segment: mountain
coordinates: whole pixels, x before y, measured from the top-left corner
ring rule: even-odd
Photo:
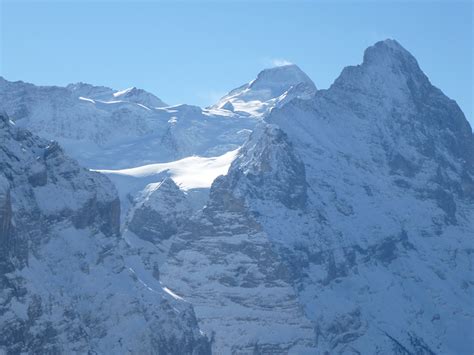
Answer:
[[[169,163],[197,155],[204,161],[223,157],[227,167],[231,164],[226,157],[228,152],[235,150],[244,143],[257,123],[260,115],[251,115],[245,111],[232,112],[228,105],[223,108],[213,107],[206,109],[185,104],[165,107],[163,102],[155,96],[135,87],[120,91],[105,87],[81,83],[71,84],[64,88],[60,87],[38,86],[22,82],[10,82],[0,77],[0,103],[17,126],[24,127],[46,138],[57,140],[68,154],[85,166],[102,171],[121,171],[132,168],[140,170],[159,163],[164,167]],[[316,89],[311,80],[295,65],[263,70],[240,97],[258,96],[266,110],[293,97],[301,97],[308,89],[311,93]],[[195,195],[193,204],[202,204],[215,175],[213,165],[199,164],[205,186],[193,184],[189,194]],[[140,190],[131,189],[121,184],[122,204],[128,207],[128,195],[132,193],[131,197]],[[132,179],[142,190],[146,185]],[[229,95],[235,96],[236,88]]]
[[[88,141],[102,145],[109,141],[118,140],[125,136],[142,134],[150,129],[145,119],[151,109],[141,104],[154,96],[143,91],[138,95],[118,93],[109,88],[103,87],[97,87],[87,84],[72,84],[67,87],[47,86],[37,86],[22,82],[9,82],[1,77],[0,82],[0,97],[3,108],[18,126],[25,127],[49,139],[55,139],[65,143],[69,141]],[[120,126],[128,131],[117,132],[116,126]]]
[[[306,97],[310,96],[316,91],[316,87],[312,81],[298,66],[292,64],[266,69],[260,72],[256,79],[247,84],[233,90],[228,94],[219,100],[213,107],[250,115],[257,117],[262,117],[283,100],[287,100],[290,97]]]
[[[205,354],[210,353],[209,343],[199,330],[192,306],[179,299],[146,270],[154,268],[152,259],[149,265],[141,263],[139,254],[119,237],[120,204],[115,188],[105,176],[82,168],[73,160],[65,155],[57,143],[38,138],[27,131],[16,127],[5,113],[0,118],[0,259],[0,350],[10,354],[23,353],[113,353]]]
[[[125,90],[113,93],[113,97],[117,100],[122,100],[130,102],[134,102],[140,104],[149,108],[153,108],[164,107],[169,106],[160,99],[153,94],[149,93],[142,89],[137,89],[136,87],[132,87]]]
[[[34,206],[45,197],[53,200],[24,220],[42,221],[34,216],[53,214],[51,228],[59,231],[47,240],[71,241],[65,235],[84,235],[83,249],[50,246],[39,263],[30,264],[37,269],[52,259],[55,273],[45,273],[52,289],[71,281],[68,296],[59,304],[71,304],[68,298],[93,291],[71,286],[84,283],[79,272],[83,259],[101,260],[97,267],[90,262],[87,280],[106,279],[109,285],[123,284],[125,293],[111,292],[117,300],[108,308],[98,301],[86,303],[108,325],[112,320],[121,323],[104,337],[109,339],[137,328],[148,334],[165,334],[162,349],[170,349],[197,353],[272,354],[471,354],[474,350],[473,332],[474,307],[472,257],[474,229],[474,139],[471,127],[456,103],[431,84],[414,57],[395,40],[383,40],[366,49],[360,65],[346,67],[328,90],[319,90],[295,64],[264,70],[251,82],[234,90],[208,109],[187,105],[154,108],[138,102],[117,121],[109,115],[80,131],[70,121],[77,117],[76,100],[84,103],[96,115],[115,103],[103,104],[116,90],[73,83],[79,96],[70,107],[62,95],[55,96],[63,114],[53,121],[64,129],[54,131],[69,153],[97,172],[75,169],[88,178],[83,179],[70,172],[47,173],[47,184],[61,185],[39,196],[33,184],[44,184],[43,166],[23,162],[21,146],[6,152],[4,166],[26,166],[15,173],[15,183],[0,179],[0,232],[11,235],[15,201],[28,201],[24,206]],[[115,201],[117,194],[103,175],[107,175],[117,186],[121,209],[108,214],[89,201],[90,190],[105,191],[97,201]],[[24,91],[34,90],[23,82],[11,96],[0,89],[9,111],[14,113]],[[131,308],[144,313],[140,327],[130,326],[125,315]],[[52,117],[45,114],[37,127],[41,135],[52,131]],[[150,342],[122,338],[133,351],[146,352],[153,347],[138,348]],[[32,100],[24,103],[29,112],[36,112],[45,102]],[[51,207],[72,200],[87,204],[88,208],[68,204],[59,212]],[[39,293],[33,276],[23,283],[30,293]],[[59,88],[36,88],[50,105],[50,94]],[[156,310],[155,291],[171,311]],[[23,308],[12,301],[5,306],[5,312],[19,312]],[[106,137],[96,148],[89,148],[95,134]],[[27,191],[14,197],[12,186],[26,186]],[[29,126],[29,113],[14,124]],[[19,241],[8,250],[26,250]],[[154,319],[166,319],[155,332]],[[109,340],[96,340],[98,352]],[[15,266],[15,274],[25,278],[22,267]],[[118,214],[123,216],[118,237]],[[35,144],[29,143],[22,147],[28,152]],[[93,288],[101,296],[107,288]],[[101,245],[112,245],[107,254]],[[61,267],[67,258],[72,266]],[[79,230],[67,234],[62,228]],[[81,342],[74,349],[85,350]]]
[[[162,280],[193,304],[202,329],[208,334],[214,334],[213,353],[256,354],[314,354],[316,350],[316,336],[314,326],[305,314],[294,289],[291,271],[272,244],[272,240],[239,196],[231,193],[228,178],[220,176],[212,185],[209,200],[204,208],[180,224],[174,236],[163,247],[164,261],[160,268],[160,273]],[[285,180],[282,185],[292,181]]]
[[[244,143],[259,117],[273,107],[295,97],[308,96],[316,90],[312,81],[295,65],[262,70],[254,81],[230,92],[222,105],[218,104],[206,109],[185,104],[168,106],[153,94],[134,87],[120,91],[102,86],[95,86],[85,83],[70,84],[66,87],[48,86],[37,86],[19,81],[14,83],[0,77],[0,101],[4,110],[17,125],[28,129],[43,137],[58,141],[68,154],[77,159],[82,165],[97,169],[121,169],[156,163],[163,163],[197,155],[205,157],[214,157],[235,149]]]
[[[474,140],[471,128],[457,105],[429,82],[412,55],[391,39],[367,48],[362,65],[345,68],[330,89],[317,91],[313,97],[293,99],[271,111],[254,131],[231,165],[228,174],[212,183],[209,202],[169,240],[161,276],[176,292],[191,300],[204,329],[216,329],[214,350],[231,349],[234,353],[253,345],[263,353],[301,353],[302,349],[294,350],[283,335],[292,335],[291,344],[305,344],[311,349],[305,330],[308,319],[313,327],[317,353],[469,354],[473,351],[472,330],[473,308],[472,250],[474,231]],[[274,311],[271,323],[265,315],[245,318],[245,326],[237,327],[247,307],[259,313],[263,304]],[[294,310],[292,319],[282,310],[283,298],[301,304],[304,316]],[[279,286],[288,285],[295,291],[291,296],[281,289],[271,289],[277,274]],[[180,276],[179,270],[191,270],[197,266],[195,277]],[[293,330],[279,328],[280,323],[294,326]],[[271,340],[272,328],[279,336]],[[209,306],[218,302],[220,311]]]
[[[64,88],[60,87],[38,86],[22,82],[10,82],[0,77],[0,100],[2,107],[10,116],[17,126],[24,127],[46,138],[58,141],[68,154],[77,159],[82,164],[91,168],[120,169],[155,163],[162,163],[196,154],[208,157],[220,155],[237,148],[244,142],[255,123],[253,119],[244,117],[222,110],[206,110],[195,106],[183,105],[164,107],[162,101],[155,96],[140,89],[133,88],[118,92],[112,89],[83,83],[71,84]]]

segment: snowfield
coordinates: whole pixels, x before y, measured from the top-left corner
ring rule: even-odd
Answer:
[[[151,164],[133,168],[114,170],[99,169],[95,171],[108,175],[112,180],[117,181],[117,186],[119,190],[127,190],[127,186],[136,185],[136,181],[140,180],[144,186],[155,181],[166,172],[180,188],[185,191],[193,189],[210,188],[214,180],[221,175],[226,175],[231,163],[235,158],[239,150],[239,148],[219,156],[206,158],[207,157],[194,156],[167,163],[163,163]]]

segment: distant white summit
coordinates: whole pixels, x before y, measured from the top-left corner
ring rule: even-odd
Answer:
[[[244,113],[258,117],[260,117],[265,114],[283,100],[290,91],[292,96],[298,96],[302,95],[307,96],[312,94],[316,91],[316,87],[313,82],[297,65],[290,64],[262,70],[258,75],[256,79],[240,87],[233,90],[228,94],[219,100],[213,107]]]
[[[362,64],[354,66],[349,66],[344,68],[341,74],[332,85],[332,89],[338,89],[344,91],[351,90],[355,91],[356,95],[363,92],[386,98],[386,101],[394,101],[402,102],[407,99],[407,95],[412,95],[431,86],[429,80],[420,68],[415,58],[395,40],[388,39],[376,43],[365,50]],[[360,98],[353,97],[354,100],[359,100]]]
[[[80,82],[78,83],[70,84],[65,88],[70,91],[74,97],[80,97],[84,100],[93,101],[100,101],[105,103],[124,102],[139,104],[147,107],[148,108],[163,107],[170,106],[154,95],[142,89],[131,87],[123,90],[117,91],[111,88],[102,86],[96,86],[89,84]]]
[[[409,58],[416,61],[412,54],[400,45],[396,40],[390,39],[385,39],[387,40],[380,41],[369,47],[365,50],[364,55],[364,63],[368,64],[372,62],[393,61],[394,59]]]
[[[128,101],[138,103],[150,108],[163,107],[170,106],[165,103],[160,99],[154,95],[142,89],[139,89],[135,87],[132,87],[127,89],[113,93],[113,97],[120,100]]]
[[[295,64],[287,64],[289,65],[278,66],[263,70],[260,72],[255,80],[248,84],[248,88],[255,90],[270,90],[272,98],[273,97],[279,96],[292,87],[299,85],[303,83],[316,89],[316,88],[312,80]]]

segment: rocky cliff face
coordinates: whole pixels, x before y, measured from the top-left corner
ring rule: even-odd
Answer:
[[[165,177],[161,182],[148,185],[135,199],[135,202],[129,214],[128,229],[134,233],[142,239],[158,244],[162,241],[167,239],[176,233],[181,225],[188,219],[192,212],[191,207],[183,192],[178,187],[171,178]]]
[[[77,352],[120,353],[129,352],[170,354],[209,354],[208,341],[200,334],[192,308],[167,293],[158,282],[145,283],[136,254],[119,236],[120,206],[115,189],[105,176],[80,168],[75,161],[65,156],[58,144],[35,137],[27,131],[17,128],[3,113],[0,119],[0,258],[0,349],[9,353],[62,353]]]
[[[213,353],[260,354],[312,354],[315,350],[315,335],[313,326],[304,313],[292,284],[290,271],[273,247],[267,235],[245,206],[244,198],[230,194],[229,180],[219,177],[212,186],[208,203],[203,209],[193,212],[188,201],[189,197],[182,192],[170,178],[165,177],[161,182],[149,185],[135,200],[129,214],[124,236],[139,252],[149,274],[158,275],[161,282],[171,288],[176,295],[193,304],[201,328],[211,339]],[[268,134],[271,141],[286,147],[285,138],[275,130],[264,130],[263,134]],[[252,171],[257,177],[262,167],[257,165]]]
[[[214,181],[208,205],[174,236],[162,269],[163,278],[195,305],[198,318],[208,332],[215,331],[215,350],[230,349],[236,353],[249,351],[249,334],[278,332],[278,340],[259,337],[261,353],[288,352],[295,350],[287,344],[305,344],[310,350],[312,338],[318,353],[456,353],[469,354],[474,345],[469,337],[473,320],[472,251],[474,231],[474,208],[472,195],[474,140],[470,126],[455,103],[433,87],[412,56],[395,41],[387,40],[367,49],[362,65],[345,69],[330,89],[305,98],[294,98],[273,109],[244,145],[225,176]],[[298,304],[305,310],[290,317],[280,308],[290,309]],[[178,269],[199,269],[192,277],[180,277]],[[270,314],[260,313],[262,304],[255,299],[263,299],[274,320],[266,322]],[[249,308],[258,316],[247,318],[239,329],[238,322]],[[292,330],[279,328],[280,323],[296,325]],[[313,327],[314,334],[306,333],[306,326]],[[288,288],[276,289],[273,281]],[[210,302],[219,304],[219,309],[210,307]],[[292,333],[292,340],[281,338]]]
[[[291,155],[279,153],[270,169],[262,170],[256,179],[249,171],[248,166],[264,166],[269,159],[253,152],[263,151],[269,146],[265,139],[250,140],[242,150],[246,155],[235,160],[226,178],[234,196],[245,196],[247,205],[291,271],[300,302],[317,329],[319,351],[331,353],[469,353],[473,346],[468,334],[473,315],[471,254],[474,231],[474,213],[472,194],[474,142],[471,129],[457,105],[432,86],[412,56],[396,42],[391,40],[378,43],[366,51],[362,65],[346,68],[329,90],[319,92],[310,100],[296,99],[272,111],[266,120],[284,132],[293,149]],[[296,209],[281,203],[281,198],[272,194],[272,186],[282,183],[281,167],[297,166],[303,161],[306,182],[286,186],[307,186],[306,204]],[[273,182],[259,183],[264,176],[274,177]],[[294,192],[287,188],[286,197],[294,196]],[[247,193],[258,189],[258,194]],[[240,184],[230,184],[237,179]]]
[[[12,216],[12,211],[10,189],[10,184],[8,180],[4,177],[0,175],[0,247],[2,259],[6,259],[12,252],[14,248],[13,245],[14,239],[14,232]]]
[[[285,133],[275,125],[263,124],[255,129],[249,140],[242,148],[239,155],[233,162],[226,178],[235,195],[245,200],[269,200],[276,202],[290,209],[302,209],[306,206],[307,192],[307,186],[305,168],[304,164],[295,153],[293,147]]]
[[[211,189],[211,196],[207,206],[196,214],[171,238],[165,260],[160,269],[161,279],[194,306],[200,325],[205,332],[211,336],[213,353],[256,354],[312,354],[316,351],[314,328],[304,313],[292,285],[291,274],[273,246],[266,233],[246,209],[243,200],[231,195],[226,180],[218,178]]]

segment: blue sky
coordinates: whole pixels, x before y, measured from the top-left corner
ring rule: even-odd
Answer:
[[[0,75],[10,80],[25,80],[36,84],[61,85],[80,81],[109,86],[119,89],[135,86],[151,91],[170,104],[185,103],[207,106],[231,89],[253,79],[261,69],[286,61],[298,64],[314,81],[318,88],[328,88],[345,66],[361,63],[364,48],[379,40],[389,38],[396,39],[417,58],[422,68],[434,84],[459,103],[472,125],[474,121],[473,86],[473,2],[431,1],[376,2],[372,1],[271,1],[267,0],[245,1],[111,1],[48,1],[1,0],[1,36]]]

